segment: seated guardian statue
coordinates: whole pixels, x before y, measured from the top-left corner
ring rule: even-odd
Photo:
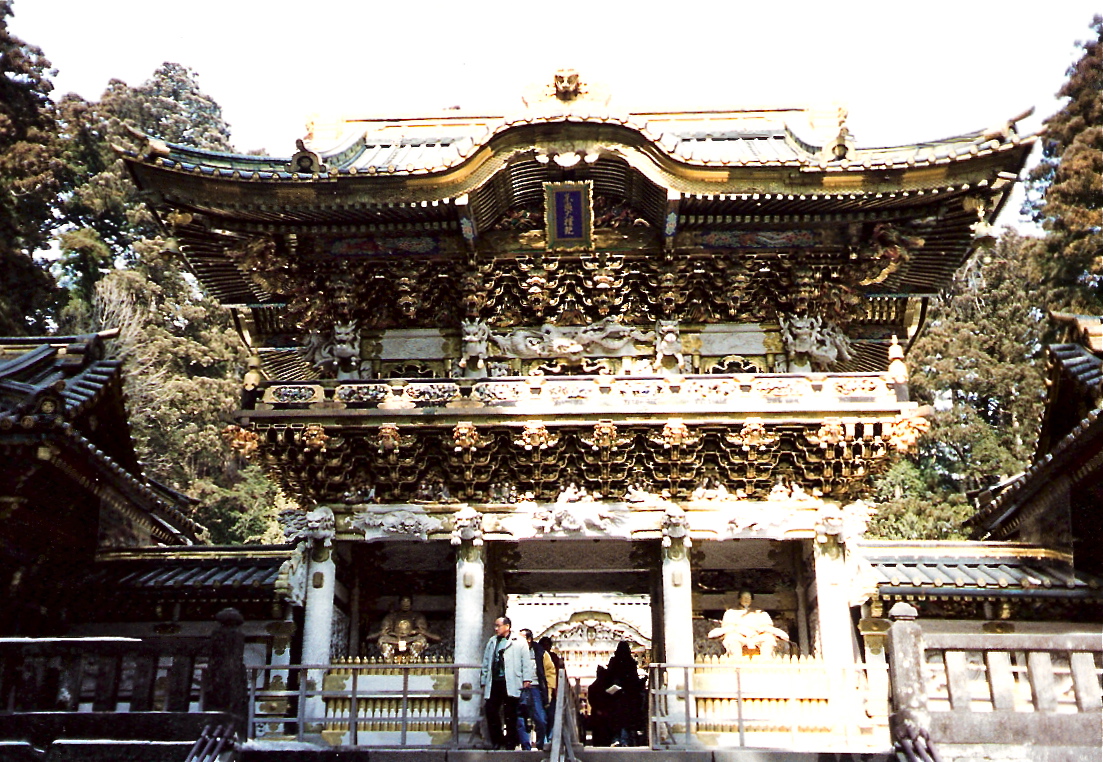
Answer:
[[[753,607],[753,595],[748,591],[741,591],[739,595],[739,608],[726,610],[720,626],[710,631],[707,637],[721,639],[726,655],[739,657],[748,656],[773,655],[779,642],[789,642],[789,634],[774,626],[769,613]]]
[[[392,610],[383,618],[379,632],[367,636],[368,640],[375,639],[383,658],[389,661],[399,656],[409,656],[415,659],[419,658],[431,642],[439,642],[441,638],[430,630],[425,616],[412,610],[412,599],[408,596],[401,596],[397,609]]]

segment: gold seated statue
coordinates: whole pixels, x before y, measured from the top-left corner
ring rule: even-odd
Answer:
[[[430,631],[426,617],[412,609],[412,599],[408,596],[401,596],[398,607],[390,612],[383,618],[379,631],[367,636],[367,640],[375,639],[383,659],[394,662],[400,658],[419,659],[431,642],[439,642],[442,638]]]

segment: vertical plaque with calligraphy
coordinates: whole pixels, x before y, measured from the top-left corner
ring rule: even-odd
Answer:
[[[592,207],[592,181],[572,182],[544,183],[547,244],[547,250],[591,249],[593,245],[592,240],[593,218]]]

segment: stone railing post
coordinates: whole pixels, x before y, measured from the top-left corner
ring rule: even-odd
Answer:
[[[233,608],[225,608],[216,615],[217,626],[210,638],[211,651],[208,664],[210,677],[205,705],[206,711],[222,711],[234,716],[240,731],[247,716],[247,680],[244,659],[244,635],[241,628],[244,620],[240,612]]]
[[[887,634],[888,663],[892,702],[890,718],[890,730],[893,741],[906,749],[918,745],[929,747],[930,718],[924,674],[924,646],[922,628],[916,620],[918,614],[913,606],[902,601],[895,604],[889,612],[890,618],[894,620]]]

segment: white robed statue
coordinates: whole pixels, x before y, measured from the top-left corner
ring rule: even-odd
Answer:
[[[720,638],[727,656],[744,656],[773,655],[780,641],[789,642],[789,636],[785,631],[773,626],[773,620],[767,612],[753,607],[753,595],[748,590],[739,593],[739,608],[727,610],[724,614],[720,626],[711,630],[708,635],[709,638]]]

